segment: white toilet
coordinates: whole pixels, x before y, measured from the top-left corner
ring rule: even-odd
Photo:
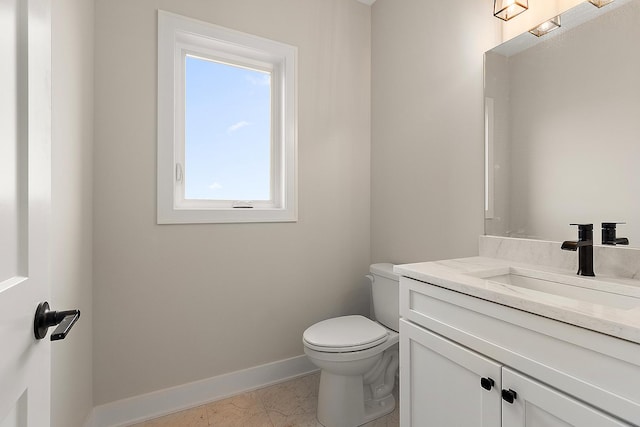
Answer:
[[[311,361],[321,369],[317,416],[320,423],[326,427],[356,427],[392,412],[396,403],[392,393],[398,368],[399,314],[399,278],[392,270],[393,264],[384,263],[370,265],[371,275],[367,276],[372,281],[373,308],[377,322],[358,315],[338,317],[322,321],[311,326],[303,334],[304,351]]]

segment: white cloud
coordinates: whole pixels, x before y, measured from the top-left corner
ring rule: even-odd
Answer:
[[[266,86],[270,84],[271,77],[270,74],[265,73],[259,77],[256,77],[256,76],[252,74],[248,74],[246,75],[246,79],[252,84],[258,86]]]
[[[216,182],[213,182],[209,187],[210,189],[215,191],[216,190],[222,189],[223,187],[220,183]]]
[[[232,125],[227,129],[227,133],[229,134],[234,132],[242,128],[250,125],[250,123],[246,121],[241,121]]]

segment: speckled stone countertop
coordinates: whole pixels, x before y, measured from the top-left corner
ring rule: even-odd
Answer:
[[[575,271],[549,266],[522,263],[503,259],[487,257],[465,258],[410,264],[396,265],[393,270],[401,275],[475,297],[609,335],[640,344],[640,281],[630,278],[609,277],[602,275],[595,277],[576,276]],[[504,275],[509,273],[518,274],[546,281],[547,286],[567,287],[555,294],[485,279],[490,277]]]

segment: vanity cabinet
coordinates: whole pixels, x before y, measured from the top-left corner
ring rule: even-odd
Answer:
[[[401,320],[400,329],[401,377],[401,386],[408,382],[409,395],[402,395],[399,402],[410,410],[409,417],[402,417],[402,426],[440,426],[493,427],[500,425],[500,391],[501,365],[489,359],[404,320]]]
[[[640,347],[636,344],[450,290],[402,276],[400,299],[401,320],[400,325],[400,421],[402,427],[457,426],[474,427],[541,427],[572,426],[583,427],[640,426]]]
[[[613,418],[601,411],[583,403],[567,395],[508,368],[502,367],[503,390],[510,391],[517,391],[517,395],[511,404],[503,399],[502,406],[502,426],[551,427],[585,426],[612,427],[628,426],[628,424]]]
[[[401,319],[400,330],[401,376],[400,385],[407,385],[408,394],[400,396],[400,404],[406,407],[408,414],[401,413],[401,422],[403,426],[447,426],[492,427],[500,426],[501,406],[500,392],[501,366],[495,362],[418,326]],[[483,377],[486,389],[481,386]]]

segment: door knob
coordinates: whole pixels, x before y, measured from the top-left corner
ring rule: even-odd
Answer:
[[[54,311],[50,311],[48,302],[43,302],[38,305],[35,316],[34,323],[34,332],[35,338],[39,340],[44,338],[46,335],[49,327],[58,325],[58,326],[51,335],[51,341],[64,339],[67,335],[80,316],[80,310]]]

